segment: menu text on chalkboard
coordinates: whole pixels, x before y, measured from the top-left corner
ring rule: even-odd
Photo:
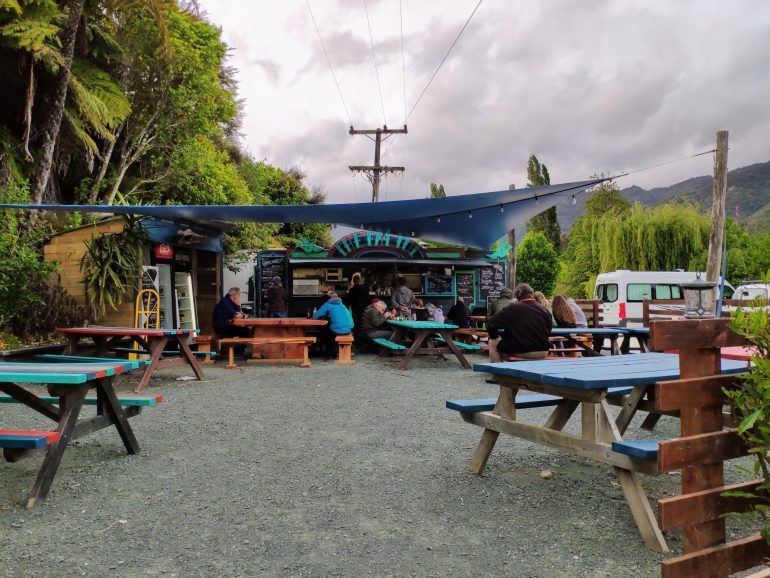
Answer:
[[[288,287],[288,261],[284,252],[278,251],[263,251],[258,254],[257,263],[257,274],[258,286],[257,291],[258,301],[255,305],[255,311],[258,311],[260,316],[265,316],[267,307],[267,292],[270,287],[272,278],[276,276],[280,277],[284,286]]]
[[[485,302],[490,299],[496,299],[500,294],[505,285],[505,278],[503,266],[499,264],[495,264],[480,269],[480,279],[479,284],[481,301]]]
[[[465,303],[468,307],[472,307],[475,303],[475,275],[473,271],[456,271],[455,276],[456,293],[458,297],[462,297]]]
[[[453,277],[448,275],[434,275],[424,277],[424,294],[429,295],[454,295]]]

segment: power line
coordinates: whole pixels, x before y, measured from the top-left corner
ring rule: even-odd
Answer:
[[[404,38],[403,29],[403,19],[402,0],[399,0],[399,11],[400,25],[401,45],[402,67],[404,116],[406,119],[407,111],[407,98],[406,83],[405,60]],[[403,139],[402,156],[402,166],[406,165],[405,159],[406,149],[406,134]],[[400,198],[403,199],[403,171],[400,175]],[[389,146],[385,151],[389,150]]]
[[[375,70],[381,104],[383,119],[383,124],[387,125],[384,103],[381,86],[380,78],[376,58],[371,27],[370,22],[367,4],[366,0],[363,0],[370,39],[370,43],[374,67]]]
[[[352,128],[353,123],[339,83],[330,58],[326,48],[318,26],[311,8],[309,0],[306,0],[306,4],[315,28],[318,37],[327,61],[329,69],[333,78],[338,93],[347,117],[350,125]]]
[[[716,148],[711,150],[705,151],[691,155],[668,161],[656,164],[646,167],[626,172],[618,175],[612,178],[618,178],[659,167],[664,166],[685,160],[709,154],[716,152]]]

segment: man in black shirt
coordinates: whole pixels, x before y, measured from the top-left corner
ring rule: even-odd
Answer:
[[[490,350],[490,362],[500,362],[505,355],[511,355],[528,359],[540,359],[545,358],[550,347],[549,339],[552,323],[550,313],[541,305],[535,301],[533,288],[521,282],[514,290],[515,301],[491,317],[488,322],[488,327]]]

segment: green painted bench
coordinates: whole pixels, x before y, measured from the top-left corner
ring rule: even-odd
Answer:
[[[122,406],[129,407],[143,407],[154,406],[164,401],[163,396],[150,394],[128,394],[126,395],[121,395],[117,397],[118,401]],[[59,397],[46,394],[36,395],[40,400],[55,404],[59,403]],[[0,394],[0,403],[20,403],[18,400],[7,394]],[[84,405],[97,405],[97,395],[87,395],[84,401]]]
[[[372,342],[384,348],[395,351],[405,351],[407,348],[403,345],[389,341],[388,339],[382,338],[373,338]]]
[[[460,349],[468,351],[479,351],[482,349],[481,346],[474,344],[469,344],[453,340],[453,343]],[[442,337],[438,336],[440,337],[436,337],[436,341],[446,343],[446,340]]]

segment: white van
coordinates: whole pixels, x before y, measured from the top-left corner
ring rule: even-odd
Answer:
[[[734,299],[749,300],[753,300],[759,298],[767,299],[770,295],[770,285],[758,280],[756,281],[748,281],[744,282],[736,288],[734,295]]]
[[[682,300],[683,296],[680,284],[693,281],[696,277],[697,272],[675,271],[639,271],[619,270],[612,272],[599,274],[596,281],[595,298],[603,303],[603,325],[615,325],[626,319],[640,321],[643,316],[643,300]],[[732,295],[734,288],[725,282],[725,299]],[[701,278],[705,279],[705,272],[700,272]]]

